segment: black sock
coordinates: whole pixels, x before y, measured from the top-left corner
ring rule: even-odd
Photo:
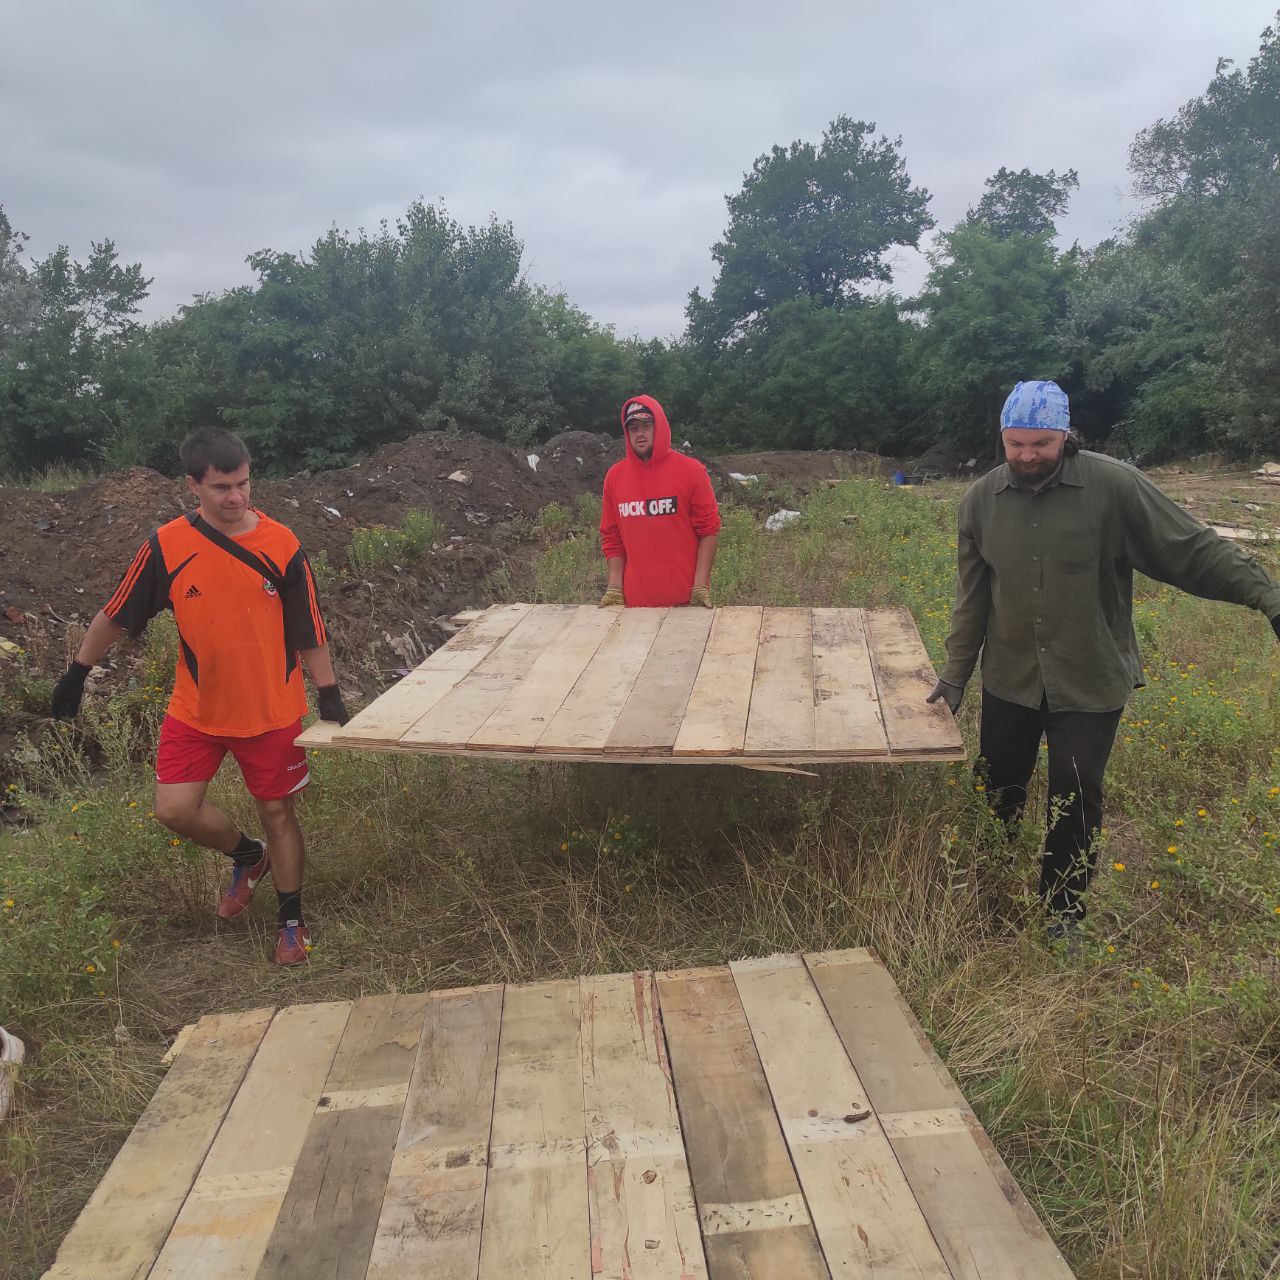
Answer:
[[[278,923],[281,928],[290,924],[303,925],[304,921],[302,910],[301,889],[295,891],[287,892],[277,890],[278,906]]]
[[[265,847],[262,841],[248,836],[241,832],[238,844],[228,855],[237,867],[252,867],[260,860],[263,854]]]

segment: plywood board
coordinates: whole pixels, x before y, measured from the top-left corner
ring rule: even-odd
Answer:
[[[394,687],[394,697],[381,696],[351,719],[342,730],[343,737],[352,745],[377,746],[397,740],[448,693],[506,637],[530,610],[529,604],[502,605],[478,616],[474,623],[434,653]]]
[[[904,609],[867,610],[865,615],[872,659],[887,737],[892,752],[940,752],[962,750],[963,742],[949,710],[942,700],[930,705],[925,702],[937,681],[925,648],[909,612]]]
[[[280,1011],[269,1028],[148,1280],[226,1280],[255,1276],[278,1215],[351,1007],[349,1002],[293,1006]]]
[[[950,1273],[893,1152],[802,961],[786,956],[757,961],[733,962],[731,969],[791,1155],[832,1275],[867,1280],[950,1280]]]
[[[805,957],[814,983],[879,1116],[913,1192],[956,1280],[1071,1280],[1069,1268],[989,1141],[884,967],[871,956],[840,953]]]
[[[665,614],[662,609],[624,609],[551,722],[537,740],[537,752],[577,753],[602,751],[646,661]]]
[[[727,967],[657,974],[657,984],[662,1017],[702,1231],[710,1280],[754,1280],[758,1277],[785,1277],[789,1280],[828,1280],[829,1275],[791,1160],[732,975]]]
[[[712,611],[700,608],[674,608],[667,611],[636,683],[605,744],[605,752],[627,755],[669,754],[676,739],[703,654],[712,623]]]
[[[701,1280],[707,1275],[674,1092],[671,1085],[653,978],[648,972],[582,979],[582,1073],[587,1135],[587,1180],[590,1214],[592,1276],[605,1280]]]
[[[481,1244],[479,1280],[591,1280],[582,1080],[580,1051],[581,1011],[577,980],[508,987],[506,991],[493,1115],[487,1192]]]
[[[293,1280],[297,1275],[324,1276],[328,1280],[364,1280],[371,1253],[424,1016],[426,995],[365,997],[353,1006],[258,1273],[258,1280]]]
[[[437,993],[427,1001],[420,1044],[405,1106],[368,1269],[369,1280],[413,1280],[424,1275],[440,1280],[474,1280],[478,1272],[503,994],[500,985]]]
[[[573,606],[545,606],[529,612],[459,684],[436,703],[400,740],[405,743],[449,745],[464,749],[472,735],[521,682],[537,657],[563,633],[574,613]]]
[[[674,746],[675,753],[682,755],[737,755],[743,751],[750,707],[763,612],[759,606],[717,608],[699,669]]]
[[[200,1019],[189,1039],[186,1051],[177,1058],[138,1123],[61,1246],[53,1266],[45,1273],[45,1280],[140,1280],[150,1272],[270,1023],[273,1010],[261,1009],[244,1013],[216,1015]]]
[[[764,612],[744,748],[745,754],[764,757],[779,756],[796,757],[814,753],[814,696],[811,610],[767,608]]]
[[[620,618],[622,611],[584,606],[575,611],[563,633],[536,657],[525,676],[501,705],[468,740],[468,747],[531,750],[553,719],[604,640]]]
[[[884,756],[888,750],[865,627],[864,611],[847,609],[816,609],[812,610],[814,679],[814,750],[818,755],[834,750],[871,756]]]

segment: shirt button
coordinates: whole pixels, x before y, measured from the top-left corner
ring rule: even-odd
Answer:
[[[1047,651],[1046,647],[1042,645],[1039,651],[1043,653]]]
[[[1038,529],[1039,527],[1039,523],[1037,522],[1033,522],[1031,527],[1034,529]]]
[[[1040,592],[1040,587],[1036,586],[1032,588],[1034,592]]]
[[[1035,620],[1037,624],[1041,624],[1042,623],[1042,619],[1038,617]]]

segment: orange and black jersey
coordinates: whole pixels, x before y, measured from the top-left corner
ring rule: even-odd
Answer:
[[[172,608],[177,625],[180,652],[169,715],[212,736],[250,737],[286,727],[306,713],[307,703],[298,653],[327,643],[311,567],[294,533],[258,511],[255,529],[233,538],[213,528],[197,514],[180,517],[159,528],[144,542],[103,612],[136,637],[162,609]]]

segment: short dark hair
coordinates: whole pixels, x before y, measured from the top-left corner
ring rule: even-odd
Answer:
[[[210,469],[225,473],[233,472],[251,461],[249,451],[240,437],[225,429],[213,427],[201,427],[189,433],[180,445],[179,456],[185,473],[198,483],[202,482]]]

